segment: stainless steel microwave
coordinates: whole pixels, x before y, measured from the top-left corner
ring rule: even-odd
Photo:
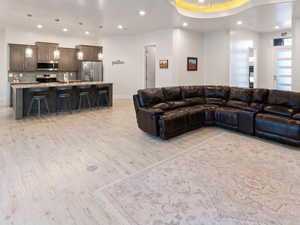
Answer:
[[[46,63],[42,62],[44,63],[37,63],[37,70],[50,71],[54,71],[59,69],[59,65],[58,62],[48,62]]]

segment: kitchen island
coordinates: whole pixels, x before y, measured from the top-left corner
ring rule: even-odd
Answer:
[[[51,114],[56,112],[57,96],[57,92],[56,88],[61,87],[72,87],[72,109],[74,110],[77,108],[79,96],[79,91],[78,87],[87,86],[88,91],[91,95],[91,99],[95,97],[96,90],[100,88],[108,90],[108,101],[106,105],[110,107],[112,106],[113,84],[111,83],[106,83],[99,81],[83,81],[79,82],[62,82],[40,83],[19,83],[11,84],[12,92],[12,105],[15,119],[17,120],[21,119],[25,117],[31,100],[32,95],[30,90],[33,88],[48,88],[47,94],[47,98]]]

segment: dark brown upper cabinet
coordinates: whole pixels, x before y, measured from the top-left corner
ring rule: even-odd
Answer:
[[[59,45],[55,43],[40,42],[36,42],[37,50],[37,61],[40,62],[58,61],[61,58],[55,58],[54,52],[57,50]]]
[[[78,50],[78,52],[81,52],[82,56],[82,58],[78,57],[78,60],[83,61],[100,61],[98,55],[100,53],[102,53],[102,47],[98,46],[80,45],[76,47]]]
[[[31,45],[10,44],[9,43],[10,59],[10,64],[9,62],[10,68],[8,69],[12,72],[27,72],[34,71],[36,70],[37,60],[37,54],[36,47]]]
[[[59,48],[60,53],[59,68],[62,71],[74,72],[78,71],[78,66],[79,62],[77,59],[77,49],[69,48]]]

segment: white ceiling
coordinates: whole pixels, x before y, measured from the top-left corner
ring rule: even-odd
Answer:
[[[260,6],[246,10],[236,15],[223,18],[211,19],[202,19],[188,18],[180,15],[168,0],[52,0],[48,1],[40,0],[1,0],[0,13],[0,25],[5,27],[14,26],[32,30],[39,30],[35,27],[41,23],[44,27],[38,32],[44,32],[63,33],[62,28],[69,28],[69,34],[76,35],[85,35],[84,32],[89,31],[91,36],[98,37],[104,35],[133,34],[145,32],[160,29],[181,27],[183,22],[187,22],[190,25],[185,29],[190,29],[200,31],[208,31],[235,28],[246,28],[260,32],[267,31],[273,31],[275,26],[278,25],[283,29],[290,28],[290,24],[292,17],[293,5],[291,2],[287,3],[279,3]],[[145,10],[147,14],[143,17],[138,15],[138,10]],[[243,20],[243,25],[239,26],[235,25],[237,20]],[[123,25],[126,29],[122,30],[116,29],[119,24]],[[56,17],[60,19],[60,22],[55,22]],[[27,14],[32,14],[32,17],[27,17]],[[80,21],[84,25],[79,25]],[[98,26],[103,26],[102,30]]]

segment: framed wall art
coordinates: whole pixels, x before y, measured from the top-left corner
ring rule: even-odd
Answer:
[[[194,57],[188,57],[187,60],[187,71],[197,71],[198,69],[198,58]]]
[[[168,69],[168,60],[161,60],[159,61],[160,69]]]

